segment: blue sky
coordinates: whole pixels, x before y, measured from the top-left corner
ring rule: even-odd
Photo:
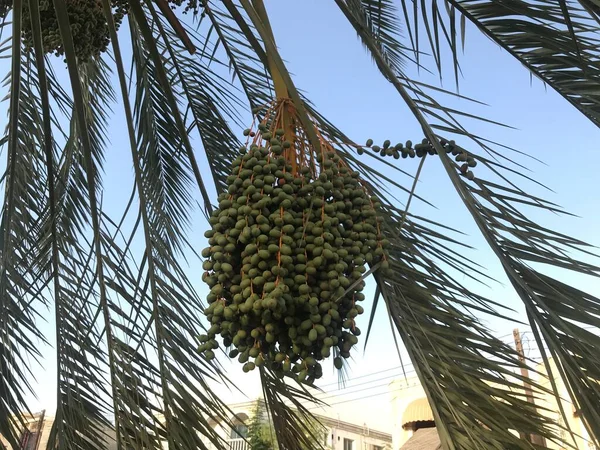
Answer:
[[[462,74],[459,92],[491,105],[477,108],[452,100],[451,104],[516,127],[512,130],[478,122],[468,122],[470,131],[526,152],[544,161],[546,165],[522,158],[518,160],[527,163],[533,177],[551,187],[555,192],[545,191],[530,183],[524,185],[527,189],[563,206],[581,218],[563,217],[542,213],[531,215],[549,227],[568,233],[592,244],[600,245],[597,231],[600,220],[597,171],[600,166],[600,153],[596,147],[600,131],[558,95],[537,80],[531,80],[527,71],[517,62],[472,27],[467,27],[465,55],[460,55]],[[304,91],[320,112],[359,143],[371,138],[378,142],[389,139],[394,142],[421,139],[422,131],[394,89],[379,73],[349,25],[333,3],[320,0],[266,1],[277,42],[298,87]],[[387,428],[388,403],[386,377],[401,374],[386,316],[379,310],[366,356],[358,351],[351,366],[350,378],[364,377],[355,382],[384,379],[370,384],[378,388],[352,393],[340,391],[340,402],[368,396],[372,398],[345,402],[334,412],[347,419],[376,421]],[[416,192],[436,205],[438,209],[414,201],[411,211],[457,228],[467,234],[465,241],[477,249],[467,253],[486,268],[489,275],[505,281],[498,263],[480,235],[437,160],[430,158],[426,163]],[[122,125],[121,114],[118,110],[110,126],[111,145],[108,151],[104,177],[106,184],[105,205],[120,211],[125,192],[129,195],[133,179],[126,131]],[[500,284],[481,292],[517,310],[516,317],[522,317],[520,302],[514,293]],[[40,370],[41,394],[38,405],[52,407],[55,393],[50,382],[55,372],[49,357],[48,374]],[[243,374],[236,363],[230,366],[234,380],[252,397],[259,394],[256,376]],[[563,279],[597,296],[600,291],[599,281],[573,275]],[[513,326],[493,319],[488,325],[500,336],[509,339]],[[326,369],[322,384],[326,390],[334,389],[337,377]],[[204,223],[196,219],[193,234],[200,249]],[[414,174],[418,163],[414,160],[398,160],[404,170]],[[448,64],[444,76],[444,87],[454,89],[453,77]],[[201,290],[199,264],[189,267],[192,278],[196,277]],[[375,406],[379,412],[378,418],[364,414],[365,408]],[[236,394],[224,394],[229,400],[244,400]],[[424,81],[437,83],[437,76],[423,76]],[[409,187],[411,179],[400,176],[399,181]],[[369,311],[368,306],[362,319],[365,329]],[[47,330],[52,334],[52,321]],[[6,59],[2,67],[8,71]]]

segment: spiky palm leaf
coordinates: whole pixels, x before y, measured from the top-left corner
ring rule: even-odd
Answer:
[[[41,106],[35,67],[31,54],[23,54],[20,33],[22,20],[20,12],[21,2],[15,2],[13,16],[12,59],[11,73],[7,77],[12,94],[9,109],[9,121],[6,133],[7,157],[5,195],[2,211],[1,231],[0,296],[0,393],[1,431],[13,446],[17,441],[15,430],[24,426],[18,416],[11,414],[26,408],[25,396],[31,387],[29,376],[32,370],[28,366],[28,356],[37,360],[40,355],[37,344],[44,337],[35,325],[38,307],[44,304],[43,292],[47,285],[49,266],[46,251],[42,257],[37,250],[42,242],[39,236],[40,222],[44,214],[45,203],[43,140],[42,124],[31,118],[38,117]]]
[[[414,2],[414,17],[411,22],[413,30],[424,24],[428,34],[431,51],[438,56],[444,49],[444,41],[454,56],[455,72],[458,68],[458,54],[465,38],[464,34],[465,22],[468,21],[526,67],[532,75],[548,84],[596,125],[600,125],[600,103],[598,77],[600,69],[598,32],[600,31],[597,13],[598,9],[593,2],[577,1],[538,2],[517,0],[505,2],[444,0],[439,2],[421,2],[420,7]],[[432,34],[438,35],[443,33],[445,37],[442,42],[432,38]]]
[[[101,99],[113,96],[106,78],[110,69],[100,60],[81,64],[74,56],[64,1],[55,4],[61,24],[73,92],[65,91],[55,79],[42,76],[37,68],[53,75],[47,60],[38,57],[35,65],[32,51],[19,52],[21,44],[20,27],[14,27],[14,66],[10,98],[20,100],[12,109],[8,144],[11,155],[7,179],[11,201],[3,243],[11,251],[2,253],[4,274],[2,305],[3,354],[2,359],[2,432],[16,446],[29,379],[25,357],[38,353],[33,338],[42,338],[35,325],[36,300],[51,289],[56,315],[58,370],[58,411],[49,445],[59,448],[103,448],[109,417],[113,415],[119,448],[162,448],[162,440],[182,448],[206,448],[199,436],[206,436],[219,447],[219,439],[208,426],[209,418],[229,419],[224,406],[206,384],[206,378],[219,375],[215,367],[203,361],[195,351],[195,338],[200,329],[201,304],[174,257],[181,246],[186,214],[194,208],[189,188],[192,181],[206,193],[191,154],[180,155],[187,135],[182,128],[174,132],[178,120],[173,108],[175,98],[169,86],[165,100],[163,60],[151,66],[141,59],[157,52],[154,38],[147,34],[151,26],[143,13],[132,20],[131,37],[137,60],[137,105],[149,111],[136,122],[130,109],[129,119],[140,204],[147,247],[141,262],[132,257],[131,239],[119,245],[122,221],[118,224],[102,214],[96,200],[100,188],[99,167],[104,150],[106,131],[102,127],[108,113]],[[124,78],[123,59],[117,61],[125,99],[129,96]],[[218,99],[194,97],[197,105],[204,101],[212,111]],[[62,150],[58,148],[52,132],[67,140]],[[158,366],[149,354],[161,354]],[[141,287],[147,282],[152,285],[151,294]],[[65,122],[70,126],[66,134],[60,126]],[[58,107],[51,111],[50,96]],[[152,108],[160,108],[153,120]]]
[[[451,276],[455,269],[481,281],[479,267],[454,249],[462,244],[449,228],[399,208],[394,198],[402,192],[422,201],[413,188],[377,172],[369,162],[354,157],[356,144],[320,114],[296,89],[255,6],[262,2],[202,0],[201,5],[207,30],[184,25],[194,46],[202,50],[197,56],[186,56],[179,34],[151,0],[131,0],[127,32],[115,30],[109,0],[102,1],[110,31],[113,57],[83,63],[75,58],[65,0],[53,0],[60,23],[71,89],[60,87],[49,60],[41,57],[38,21],[35,51],[21,48],[21,7],[25,3],[34,12],[39,0],[14,0],[12,16],[11,104],[6,143],[8,157],[5,202],[2,215],[0,301],[0,433],[16,440],[31,368],[27,358],[37,354],[37,339],[44,339],[35,322],[41,304],[55,309],[58,364],[58,413],[52,441],[60,448],[100,448],[106,423],[115,427],[118,448],[160,448],[163,442],[176,449],[207,448],[206,439],[219,449],[225,446],[208,422],[228,419],[231,413],[211,389],[209,379],[227,382],[217,367],[196,354],[196,336],[201,329],[202,304],[180,262],[190,245],[186,236],[198,193],[206,211],[211,209],[211,199],[189,133],[197,131],[217,192],[223,191],[229,163],[238,144],[234,131],[241,100],[254,108],[264,106],[273,96],[269,70],[279,71],[313,141],[313,117],[324,136],[340,145],[343,158],[362,175],[370,192],[384,201],[384,231],[391,243],[392,276],[374,275],[391,319],[407,349],[431,403],[445,448],[531,448],[513,432],[541,434],[551,440],[559,440],[526,398],[518,370],[523,366],[515,352],[490,334],[476,317],[487,314],[499,317],[510,314],[490,300],[469,290]],[[584,273],[597,274],[597,268],[571,259],[566,251],[581,248],[581,242],[546,229],[529,220],[519,208],[527,205],[554,211],[555,207],[518,189],[506,175],[515,172],[505,154],[467,131],[456,118],[469,113],[449,109],[436,102],[436,89],[409,78],[403,72],[408,50],[399,35],[403,14],[416,61],[421,66],[417,19],[421,17],[439,70],[441,66],[441,41],[447,41],[458,73],[458,20],[469,19],[597,123],[595,0],[551,6],[515,1],[508,4],[448,0],[447,18],[434,0],[429,10],[389,1],[336,0],[384,76],[395,86],[435,146],[451,180],[525,304],[538,342],[547,346],[594,435],[599,436],[597,336],[584,327],[598,327],[598,300],[537,271],[532,265],[539,262]],[[106,122],[114,95],[108,81],[113,66],[118,80],[119,102],[124,107],[134,179],[134,193],[122,217],[112,218],[99,207],[103,181],[100,172],[106,143]],[[299,400],[317,401],[310,392],[262,371],[263,390],[281,448],[311,445],[309,411]],[[499,175],[504,185],[478,178],[475,184],[463,181],[439,144],[439,133],[463,136],[507,164],[503,166],[474,149],[468,149],[491,174]],[[245,98],[210,67],[228,65]],[[125,37],[132,49],[131,81],[119,43]],[[266,54],[277,62],[270,68]]]
[[[437,130],[470,139],[490,154],[498,153],[479,137],[470,135],[456,118],[456,112],[442,106],[419,85],[402,73],[394,72],[393,68],[385,64],[384,50],[362,24],[369,12],[349,2],[336,0],[378,63],[383,75],[392,82],[417,118],[427,137],[434,146],[459,195],[492,249],[499,259],[510,281],[524,303],[539,346],[548,345],[550,352],[559,362],[559,374],[570,383],[570,393],[575,405],[582,405],[587,426],[597,438],[598,410],[585,399],[598,397],[598,376],[588,368],[598,364],[597,359],[588,352],[587,345],[594,345],[598,337],[591,334],[582,340],[585,326],[599,327],[596,318],[588,312],[596,309],[597,299],[565,285],[559,281],[533,269],[529,264],[540,263],[597,276],[599,268],[575,260],[568,256],[569,251],[585,249],[585,244],[570,237],[559,234],[538,225],[527,218],[519,208],[525,205],[556,212],[555,207],[523,191],[510,183],[504,172],[516,171],[484,157],[477,158],[494,174],[508,184],[504,186],[477,178],[475,187],[459,177],[458,166],[451,161],[439,140],[443,138],[433,130]],[[460,433],[449,433],[447,445],[459,448],[478,448],[481,444],[473,441],[467,446],[460,442]],[[503,449],[509,444],[499,440],[492,445]],[[508,432],[510,421],[501,426]],[[452,422],[449,417],[442,422]],[[484,416],[475,419],[480,422]],[[571,67],[575,60],[570,60]]]

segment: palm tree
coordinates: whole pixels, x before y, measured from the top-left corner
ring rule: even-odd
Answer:
[[[537,392],[543,388],[515,372],[523,366],[514,350],[491,334],[475,315],[503,316],[505,312],[490,300],[462,286],[445,266],[479,277],[472,264],[451,248],[457,243],[449,229],[408,212],[420,169],[411,188],[403,187],[356,156],[357,145],[318,112],[297,89],[278,52],[262,0],[201,0],[189,4],[199,13],[186,19],[171,12],[166,0],[103,0],[84,2],[65,0],[2,0],[0,8],[9,37],[0,50],[11,60],[9,119],[4,142],[7,158],[1,237],[0,294],[0,432],[16,447],[30,385],[42,343],[52,340],[40,327],[42,307],[54,311],[57,358],[57,409],[50,447],[62,449],[101,449],[103,425],[115,428],[119,449],[158,449],[165,440],[171,449],[207,448],[206,439],[220,449],[225,446],[208,422],[232,416],[211,388],[212,379],[228,383],[225,372],[197,351],[203,304],[182,266],[184,255],[189,255],[188,225],[199,198],[207,215],[213,208],[214,194],[225,191],[229,165],[241,143],[235,132],[241,110],[258,110],[276,97],[290,97],[308,138],[317,147],[317,133],[338,145],[341,157],[361,175],[370,192],[383,201],[383,231],[390,244],[390,272],[372,271],[377,287],[374,304],[382,303],[408,352],[432,407],[444,449],[533,448],[520,434],[534,434],[559,442],[560,436],[526,398],[520,382],[529,381]],[[384,0],[334,0],[385,77],[414,115],[460,197],[526,308],[527,318],[546,364],[552,357],[576,408],[581,412],[590,435],[600,440],[600,376],[599,299],[541,272],[539,264],[595,276],[600,269],[570,256],[573,251],[589,252],[585,243],[531,221],[522,208],[562,212],[558,207],[519,188],[510,178],[521,170],[508,157],[505,149],[467,131],[459,120],[469,112],[450,109],[437,100],[445,91],[408,75],[407,65],[423,66],[421,41],[425,35],[439,72],[444,52],[451,51],[455,73],[465,24],[469,21],[579,110],[589,120],[600,126],[598,31],[600,4],[597,0],[565,2],[466,0],[415,2]],[[110,217],[102,203],[102,165],[107,146],[107,122],[116,102],[127,125],[135,187],[123,217]],[[308,389],[280,378],[263,367],[260,380],[281,448],[314,447],[305,431],[311,415],[302,400],[316,400]],[[452,139],[479,164],[475,180],[464,177],[443,146]],[[69,84],[61,81],[62,61],[46,53],[56,49],[65,59]],[[393,196],[401,191],[411,194],[406,209],[398,208]],[[97,49],[110,44],[108,51],[95,55],[90,34],[100,37]],[[217,67],[233,71],[235,84],[221,77]],[[200,171],[199,155],[207,160],[209,173]],[[202,147],[192,148],[193,136],[199,136]],[[131,47],[131,68],[123,53]],[[400,38],[401,27],[407,31],[408,39]],[[134,248],[141,241],[141,256]]]

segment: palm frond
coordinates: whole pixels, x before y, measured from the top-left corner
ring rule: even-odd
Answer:
[[[289,450],[301,448],[319,449],[323,448],[319,437],[316,433],[317,429],[312,424],[318,421],[302,401],[311,404],[321,404],[309,391],[302,387],[298,388],[290,385],[262,366],[260,372],[266,408],[269,416],[273,423],[279,450]]]
[[[551,86],[561,95],[594,123],[600,126],[600,99],[598,95],[598,75],[600,71],[599,54],[598,25],[587,13],[585,8],[575,2],[560,2],[550,5],[543,5],[532,2],[514,2],[515,4],[497,4],[473,2],[450,2],[483,32],[508,51],[535,75]]]
[[[145,189],[151,189],[144,194],[153,200],[148,206],[156,208],[148,213],[155,222],[162,241],[175,251],[181,251],[183,245],[179,239],[187,230],[189,223],[189,211],[187,207],[192,199],[191,192],[192,185],[191,166],[185,152],[186,140],[176,122],[174,115],[179,115],[179,111],[172,111],[173,105],[165,101],[163,89],[158,77],[156,64],[147,47],[147,41],[143,40],[135,24],[130,21],[130,26],[133,45],[133,63],[135,68],[136,86],[133,114],[138,132],[137,143],[141,157],[141,169],[149,182]]]
[[[149,121],[144,125],[150,130],[165,127],[167,131],[178,131],[179,137],[174,133],[157,134],[153,145],[150,141],[143,143],[153,155],[150,161],[157,170],[153,172],[165,178],[157,181],[164,191],[161,195],[168,200],[167,194],[172,194],[175,204],[167,205],[178,218],[186,218],[185,211],[180,210],[183,198],[188,194],[181,188],[185,183],[185,167],[180,164],[187,164],[192,169],[193,179],[200,190],[204,203],[205,213],[209,213],[212,209],[206,187],[196,160],[184,122],[178,107],[178,99],[182,93],[175,94],[168,82],[175,74],[165,72],[164,59],[159,53],[152,30],[157,24],[150,26],[147,21],[142,23],[138,22],[147,45],[134,47],[134,62],[137,66],[138,81],[155,89],[143,97],[137,91],[134,113],[139,119],[146,120],[145,111],[139,108],[143,101],[155,109],[159,108],[159,112],[169,113],[170,116],[150,116]],[[138,58],[145,54],[155,60],[156,67],[146,68]],[[156,99],[160,98],[158,90],[168,88],[163,98],[168,102],[164,105],[156,105]],[[166,157],[170,148],[179,149],[175,154],[180,158]],[[185,225],[185,219],[181,222],[172,224],[180,228]],[[160,138],[168,137],[175,140],[161,142]],[[136,30],[131,28],[132,41],[137,41],[133,34]],[[185,157],[178,155],[181,151],[185,153]],[[145,166],[143,170],[150,170],[150,166]],[[169,192],[170,188],[179,191]],[[175,238],[174,234],[171,239]]]
[[[37,327],[38,308],[45,303],[42,293],[47,285],[49,267],[46,255],[41,250],[40,223],[46,204],[44,158],[42,150],[43,132],[41,123],[35,119],[40,108],[39,89],[32,53],[23,50],[21,42],[22,2],[18,1],[13,4],[12,29],[12,67],[7,80],[10,84],[9,122],[7,129],[7,142],[6,189],[2,211],[0,243],[0,348],[0,431],[14,446],[23,427],[22,412],[29,410],[24,397],[31,392],[32,361],[36,364],[41,354],[38,348],[44,337]]]
[[[447,0],[439,3],[435,0],[429,3],[422,1],[420,7],[414,2],[414,15],[411,21],[412,28],[417,29],[422,25],[426,28],[429,37],[430,47],[434,55],[440,55],[446,47],[452,51],[455,73],[458,69],[458,53],[464,41],[464,25],[457,26],[457,22],[469,21],[479,30],[515,58],[535,76],[550,86],[596,125],[600,125],[600,103],[598,77],[600,69],[598,30],[600,31],[597,13],[599,7],[588,1],[543,3],[526,0],[518,0],[503,2],[472,0],[465,1]],[[444,33],[445,43],[432,38],[432,33]],[[410,6],[409,2],[402,1],[403,8]],[[440,59],[436,57],[437,66],[441,69]],[[442,10],[441,3],[446,6],[447,14]]]
[[[600,412],[598,405],[600,375],[596,369],[599,363],[597,356],[591,349],[598,345],[600,338],[590,330],[600,329],[600,323],[596,313],[600,305],[600,299],[564,283],[534,268],[556,267],[593,276],[600,276],[600,267],[574,259],[569,255],[575,251],[589,252],[588,245],[570,236],[563,235],[541,227],[529,219],[527,214],[521,211],[523,202],[530,200],[528,195],[514,192],[509,198],[500,187],[491,188],[485,180],[477,179],[474,187],[463,182],[463,190],[471,194],[467,201],[474,207],[485,226],[486,239],[491,240],[499,253],[505,270],[515,289],[525,304],[531,326],[537,330],[536,339],[540,347],[547,346],[550,355],[557,361],[559,376],[566,381],[575,407],[582,412],[592,436],[600,436],[599,422]],[[535,204],[536,209],[544,207]]]
[[[63,130],[61,121],[53,109],[50,110],[55,132],[60,135],[55,140],[61,138],[66,141],[60,151],[56,150],[57,167],[56,172],[57,219],[64,231],[69,235],[84,234],[84,230],[90,225],[89,201],[87,197],[88,192],[84,153],[80,136],[80,131],[71,97],[61,85],[55,81],[55,75],[52,70],[51,62],[46,57],[46,67],[48,71],[49,94],[63,115],[70,117],[68,130]],[[111,72],[106,62],[102,58],[77,66],[84,88],[82,93],[87,109],[88,134],[95,167],[94,180],[97,196],[101,195],[102,171],[105,150],[108,143],[107,117],[110,112],[110,106],[115,100],[110,78]]]
[[[585,389],[581,394],[594,399],[598,394],[598,381],[586,371],[586,363],[577,362],[587,353],[581,333],[581,325],[565,322],[566,312],[557,308],[557,304],[568,305],[579,312],[581,323],[597,326],[596,320],[589,319],[579,305],[593,307],[595,299],[580,292],[574,297],[567,298],[565,294],[568,290],[571,295],[579,292],[559,282],[530,269],[525,270],[527,262],[545,264],[594,275],[598,274],[598,269],[591,265],[577,261],[568,256],[568,251],[580,248],[583,244],[575,239],[553,232],[534,223],[518,210],[519,204],[527,204],[550,210],[556,209],[518,188],[499,172],[499,168],[506,168],[495,161],[485,159],[483,163],[506,183],[508,187],[477,180],[480,190],[475,194],[473,190],[458,174],[458,166],[451,161],[444,146],[426,117],[430,116],[442,123],[438,129],[471,138],[488,152],[492,149],[478,138],[471,135],[461,126],[451,111],[434,102],[427,108],[421,108],[409,92],[422,96],[423,92],[407,79],[387,68],[385,72],[386,78],[393,79],[393,83],[419,121],[433,147],[438,154],[459,195],[467,207],[486,240],[501,262],[505,271],[525,305],[534,328],[547,326],[541,319],[547,314],[554,313],[553,332],[565,337],[566,341],[571,343],[570,350],[575,353],[561,353],[557,338],[546,340],[552,354],[557,356],[562,365],[570,368],[570,383]],[[383,62],[375,41],[365,34],[361,34],[362,39],[370,44],[370,49],[379,61]],[[353,24],[357,19],[342,1],[337,1],[340,7]],[[586,421],[593,423],[597,416],[597,411],[587,405]],[[576,403],[582,400],[575,394],[573,399]],[[586,336],[590,345],[596,341]],[[538,336],[538,343],[541,347],[543,343]],[[543,280],[543,283],[533,284],[537,280]],[[545,285],[545,291],[538,290]]]
[[[399,240],[397,233],[402,220],[402,214],[387,213],[385,233],[392,243],[391,258],[391,276],[376,275],[378,285],[430,401],[436,411],[436,423],[447,448],[530,448],[529,443],[516,437],[511,431],[540,434],[555,442],[558,437],[546,429],[552,422],[540,416],[533,405],[528,403],[521,383],[528,380],[514,374],[522,366],[514,350],[490,334],[476,317],[483,315],[499,316],[489,300],[472,293],[442,271],[435,261],[440,259],[434,247],[420,237],[415,245],[410,224]],[[489,433],[478,433],[477,429],[482,423]],[[538,385],[536,392],[542,392]]]
[[[401,27],[397,8],[395,2],[390,0],[350,0],[355,6],[359,7],[364,16],[364,24],[369,28],[370,34],[376,38],[379,46],[387,64],[396,72],[400,72],[404,66],[404,61],[407,57],[405,53],[406,48],[402,44],[400,40]]]
[[[202,436],[207,436],[212,444],[220,448],[224,445],[209,424],[209,419],[227,419],[226,408],[207,385],[207,378],[217,375],[217,370],[197,353],[197,333],[202,327],[200,321],[202,304],[175,258],[180,243],[174,246],[172,233],[185,234],[180,222],[193,208],[193,200],[186,194],[193,166],[184,147],[187,137],[180,135],[181,122],[173,125],[167,121],[177,119],[180,110],[163,111],[164,105],[177,108],[174,93],[166,82],[166,73],[142,5],[134,2],[129,22],[134,53],[134,63],[138,84],[133,111],[130,107],[124,68],[121,59],[117,61],[122,97],[124,101],[131,147],[145,248],[141,264],[137,268],[131,267],[131,256],[121,250],[107,232],[103,233],[104,244],[109,250],[112,285],[123,305],[112,304],[113,316],[111,325],[121,331],[113,338],[119,360],[116,366],[121,383],[116,401],[120,424],[118,442],[127,447],[134,444],[146,448],[161,448],[162,440],[172,448],[208,448]],[[121,55],[113,23],[111,28],[115,53]],[[139,108],[147,108],[150,122],[140,119]],[[161,208],[165,205],[173,205],[170,212],[173,217],[165,218]],[[152,162],[153,157],[161,160],[159,166]],[[170,219],[175,229],[166,229]],[[135,420],[142,421],[145,427],[140,427]],[[122,267],[116,261],[127,261]],[[157,184],[157,174],[162,179]],[[180,144],[172,147],[168,143]]]
[[[108,343],[114,354],[113,370],[115,380],[114,389],[116,440],[119,448],[137,448],[160,449],[166,438],[166,431],[160,416],[161,404],[157,401],[160,397],[160,375],[155,365],[156,344],[151,333],[152,323],[151,319],[152,311],[147,292],[148,283],[141,271],[145,266],[145,260],[137,267],[129,245],[119,246],[117,241],[118,231],[109,229],[102,229],[102,241],[106,260],[107,286],[115,295],[111,296],[109,325],[114,331],[112,338]],[[132,237],[137,231],[137,224],[132,231]]]
[[[197,129],[200,136],[218,195],[227,188],[225,179],[228,172],[228,165],[235,157],[235,151],[241,144],[231,129],[227,119],[232,120],[236,115],[228,97],[231,96],[224,81],[197,58],[192,58],[185,55],[183,46],[176,38],[176,33],[158,15],[152,7],[152,19],[156,26],[160,37],[157,41],[160,50],[164,49],[170,57],[164,61],[167,71],[176,75],[182,96],[188,105],[192,116],[191,126]],[[240,102],[234,98],[231,102]]]
[[[264,52],[258,44],[259,40],[243,14],[241,8],[232,0],[227,0],[219,3],[211,0],[203,0],[204,9],[219,39],[218,43],[222,45],[230,64],[233,74],[240,82],[252,108],[264,107],[273,97],[272,85],[268,73],[266,59],[261,58],[261,53],[264,57]]]
[[[85,103],[86,95],[93,95],[101,102],[105,97],[97,91],[90,93],[87,81],[89,75],[77,60],[65,1],[58,0],[54,5],[65,53],[73,94],[74,146],[81,149],[82,172],[85,176],[85,190],[79,193],[78,199],[86,191],[94,236],[88,247],[93,258],[88,257],[88,250],[79,246],[87,240],[69,232],[74,230],[67,216],[63,216],[69,224],[64,230],[60,228],[61,221],[56,202],[69,197],[60,196],[59,192],[70,194],[69,190],[61,188],[55,192],[56,179],[49,179],[50,200],[49,204],[50,216],[47,228],[52,241],[53,283],[55,296],[58,384],[56,417],[49,440],[51,446],[59,448],[102,448],[105,444],[105,428],[110,426],[105,414],[110,410],[110,403],[103,399],[105,376],[102,368],[106,355],[99,345],[102,333],[96,324],[97,315],[94,306],[108,314],[101,245],[98,232],[100,227],[97,199],[97,166],[94,158],[102,154],[103,146],[91,132],[98,129],[91,117],[102,117],[102,111],[94,110],[95,102]],[[46,106],[44,115],[46,146],[50,147],[52,117],[49,111],[49,92],[43,92]],[[36,31],[38,41],[36,45],[39,66],[43,67],[42,82],[46,87],[45,68],[42,56],[41,33]],[[47,151],[47,169],[49,174],[54,174],[54,157]],[[95,274],[96,270],[100,282],[98,299],[94,296]],[[41,27],[38,19],[33,27]],[[106,330],[110,340],[110,330]]]
[[[95,326],[89,300],[93,286],[93,271],[90,267],[90,261],[69,230],[59,229],[57,206],[54,147],[47,75],[45,66],[40,17],[37,2],[29,2],[40,88],[43,117],[44,139],[43,146],[46,158],[48,189],[48,237],[51,242],[53,288],[55,309],[58,382],[57,414],[49,440],[52,446],[71,448],[102,448],[104,443],[103,426],[110,426],[105,417],[106,405],[98,401],[97,396],[104,388],[104,377],[98,364],[103,358],[103,350],[98,347],[99,333]]]

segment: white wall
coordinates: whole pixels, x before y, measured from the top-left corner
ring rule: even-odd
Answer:
[[[392,450],[399,450],[404,444],[413,434],[412,430],[404,430],[402,427],[402,418],[408,405],[414,401],[423,398],[427,397],[417,377],[395,380],[390,383],[389,388],[392,400],[392,409],[394,416],[393,420],[392,443]]]
[[[351,450],[373,450],[374,445],[381,447],[384,449],[389,449],[389,443],[365,434],[361,434],[338,428],[328,428],[328,439],[327,446],[333,450],[344,450],[344,439],[349,439],[353,441]]]

